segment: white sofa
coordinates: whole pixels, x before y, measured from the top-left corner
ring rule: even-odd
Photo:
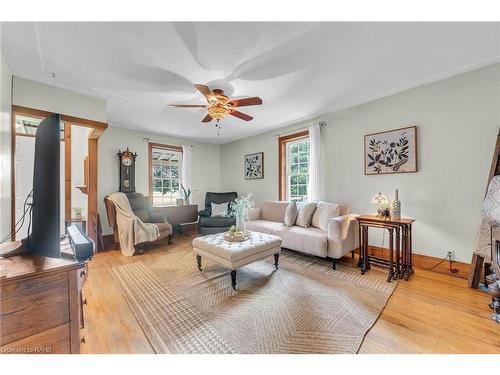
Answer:
[[[328,227],[326,231],[312,226],[307,228],[296,226],[288,227],[284,225],[284,220],[285,212],[289,202],[278,201],[264,202],[261,208],[250,208],[248,215],[248,219],[245,225],[247,230],[277,235],[282,239],[282,247],[293,250],[325,258],[328,257],[333,259],[333,267],[335,270],[336,264],[336,260],[359,247],[358,240],[358,228],[355,214],[349,214],[349,207],[339,205],[340,209],[339,216],[330,218],[328,222]]]

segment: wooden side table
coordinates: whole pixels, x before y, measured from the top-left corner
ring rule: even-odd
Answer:
[[[395,280],[399,278],[407,281],[414,272],[412,265],[412,224],[415,220],[407,218],[395,219],[372,215],[361,215],[356,218],[358,223],[359,229],[360,259],[358,264],[361,268],[361,273],[363,274],[370,269],[370,264],[372,263],[389,269],[387,281]],[[369,255],[368,250],[368,231],[370,227],[384,229],[389,232],[389,259],[385,259]]]
[[[191,204],[189,205],[177,206],[153,207],[154,212],[159,212],[165,215],[168,222],[172,225],[174,233],[183,233],[183,226],[191,224],[195,224],[198,220],[198,206],[195,204]]]

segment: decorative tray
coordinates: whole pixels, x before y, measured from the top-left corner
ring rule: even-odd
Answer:
[[[226,241],[233,242],[242,242],[247,240],[251,237],[250,236],[248,232],[233,232],[229,231],[224,233],[224,238]]]

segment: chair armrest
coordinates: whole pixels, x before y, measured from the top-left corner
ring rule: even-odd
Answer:
[[[151,224],[152,223],[166,223],[167,221],[165,216],[161,213],[150,213]]]
[[[328,255],[336,259],[351,251],[356,249],[358,240],[357,231],[358,226],[356,218],[358,214],[349,214],[330,219],[328,223],[327,238],[328,236]]]
[[[248,221],[259,220],[261,219],[261,208],[249,208],[248,211]]]
[[[205,209],[206,210],[202,210],[198,212],[198,215],[201,217],[209,217],[211,216],[211,212],[210,214],[209,210]]]

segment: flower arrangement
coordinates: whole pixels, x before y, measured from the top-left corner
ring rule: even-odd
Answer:
[[[248,209],[254,207],[255,203],[252,199],[252,194],[248,194],[237,198],[230,204],[230,208],[229,217],[240,218],[246,219],[248,215]]]
[[[378,194],[373,197],[371,203],[376,205],[378,209],[378,213],[379,215],[388,217],[390,214],[389,206],[389,202],[386,196],[379,192]]]

